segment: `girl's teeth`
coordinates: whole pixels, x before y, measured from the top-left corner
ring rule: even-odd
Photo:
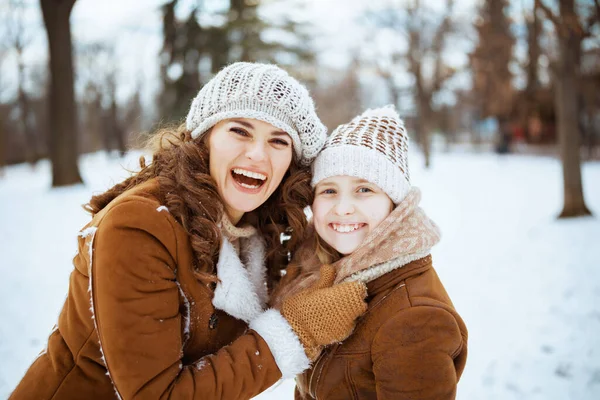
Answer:
[[[333,229],[341,233],[347,233],[359,229],[360,225],[361,224],[346,224],[348,225],[333,224]]]

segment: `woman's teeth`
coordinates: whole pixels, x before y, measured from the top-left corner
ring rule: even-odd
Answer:
[[[232,171],[236,174],[245,176],[263,181],[267,179],[266,175],[261,174],[261,173],[249,171],[243,169],[237,168],[236,168]]]
[[[343,233],[347,233],[352,232],[359,229],[360,228],[366,224],[358,223],[360,224],[331,224],[332,228],[337,232]]]
[[[262,185],[251,185],[241,182],[238,183],[243,187],[250,189],[256,189],[260,187]]]
[[[239,168],[232,169],[232,176],[242,187],[250,189],[256,189],[260,187],[266,182],[267,176],[263,174]]]

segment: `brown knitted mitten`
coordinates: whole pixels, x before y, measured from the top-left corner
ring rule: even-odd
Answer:
[[[367,305],[364,300],[367,294],[366,284],[359,282],[348,282],[332,286],[336,275],[335,268],[330,265],[324,265],[320,270],[320,279],[315,286],[294,295],[284,301],[281,309],[281,313],[291,326],[299,338],[309,359],[314,360],[320,353],[322,347],[346,339],[352,332],[356,323],[356,319],[366,311]]]

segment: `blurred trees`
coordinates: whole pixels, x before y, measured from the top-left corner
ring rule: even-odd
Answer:
[[[40,138],[37,137],[35,128],[32,124],[31,102],[28,94],[25,88],[26,72],[26,67],[24,59],[24,52],[31,40],[31,34],[26,28],[24,18],[25,4],[21,1],[13,0],[9,0],[8,7],[9,18],[6,28],[7,39],[16,56],[17,76],[17,100],[19,115],[19,120],[20,130],[25,143],[26,155],[26,159],[31,165],[35,165],[41,156],[38,151]]]
[[[99,38],[92,42],[76,42],[77,102],[73,99],[73,70],[71,65],[69,14],[75,1],[40,0],[50,45],[50,74],[36,62],[29,61],[36,45],[35,27],[29,31],[31,19],[22,25],[21,0],[8,0],[1,4],[0,63],[5,61],[0,76],[0,164],[30,161],[49,155],[54,160],[56,184],[80,181],[76,163],[77,151],[117,150],[122,154],[133,133],[152,126],[153,120],[182,120],[200,87],[226,64],[240,60],[278,63],[310,88],[324,123],[331,129],[351,119],[365,107],[379,106],[391,101],[395,103],[425,155],[425,165],[430,165],[432,132],[443,132],[447,143],[469,140],[489,144],[498,120],[507,141],[516,137],[529,144],[554,144],[557,130],[564,167],[565,216],[588,212],[582,197],[579,150],[583,138],[591,154],[598,154],[600,134],[600,33],[598,0],[539,1],[517,3],[506,0],[480,0],[475,10],[452,0],[376,0],[360,7],[363,14],[344,22],[344,28],[364,37],[342,49],[333,48],[332,43],[342,43],[347,32],[340,30],[334,38],[323,36],[319,26],[309,24],[320,8],[304,13],[307,0],[264,1],[236,0],[186,2],[164,0],[162,9],[162,32],[143,32],[162,42],[158,62],[160,81],[158,90],[150,95],[154,83],[144,80],[151,68],[144,61],[133,67],[140,69],[133,81],[124,79],[129,65],[124,55],[141,54],[125,46],[139,46],[138,39],[117,41]],[[514,146],[517,151],[552,152],[554,147]],[[140,29],[129,25],[117,27],[117,33]],[[158,110],[145,107],[150,97],[157,102]]]
[[[408,30],[409,44],[408,59],[410,72],[414,78],[416,87],[415,100],[417,107],[417,136],[424,153],[426,167],[430,166],[431,143],[430,136],[431,126],[429,125],[434,112],[432,102],[435,94],[441,90],[443,84],[454,74],[454,70],[446,65],[443,56],[446,44],[446,40],[452,28],[452,12],[454,4],[454,0],[446,0],[446,10],[437,27],[427,26],[425,15],[427,11],[422,8],[420,0],[415,0],[413,4],[407,8],[409,19]],[[433,74],[428,78],[425,72],[428,56],[433,64]],[[423,33],[428,27],[434,34],[429,38]]]
[[[74,91],[74,82],[72,44],[70,25],[70,16],[75,0],[40,0],[44,23],[48,38],[50,75],[49,108],[50,133],[49,142],[50,158],[52,162],[52,187],[63,186],[82,182],[77,162],[78,154],[78,132],[76,118],[76,107]]]
[[[217,11],[205,10],[201,1],[182,21],[176,17],[178,0],[172,0],[163,5],[163,45],[160,57],[160,66],[162,85],[158,100],[161,119],[180,120],[186,115],[191,101],[203,84],[224,66],[234,61],[268,62],[286,64],[286,59],[279,56],[285,55],[297,67],[314,60],[314,54],[308,46],[307,35],[303,33],[302,27],[287,16],[281,17],[277,23],[259,16],[261,2],[257,0],[232,0],[224,3],[224,8]],[[283,42],[265,40],[266,33],[277,31],[294,39]],[[292,1],[285,1],[293,8]]]
[[[582,183],[580,146],[581,148],[581,134],[579,122],[581,111],[579,97],[580,90],[579,86],[582,49],[582,43],[585,38],[590,36],[593,25],[600,20],[600,5],[598,0],[594,0],[594,8],[590,13],[590,17],[585,21],[578,14],[575,0],[559,0],[559,13],[555,13],[542,0],[535,0],[536,6],[543,11],[545,17],[552,22],[557,37],[559,53],[554,72],[555,78],[555,105],[557,112],[557,119],[560,153],[563,171],[564,205],[559,217],[571,217],[591,214],[584,201]]]
[[[3,174],[6,163],[5,153],[6,155],[6,124],[8,117],[9,110],[5,105],[0,102],[0,178]],[[0,97],[4,94],[6,81],[4,74],[3,66],[8,49],[8,45],[5,41],[0,41]],[[6,36],[5,32],[6,28],[5,26],[0,28],[0,33],[2,36]]]
[[[453,32],[453,16],[454,0],[445,0],[445,8],[441,15],[434,12],[420,0],[410,0],[401,4],[397,2],[387,2],[385,7],[372,11],[369,16],[369,24],[376,32],[389,34],[392,39],[399,41],[407,38],[407,48],[403,49],[390,43],[387,55],[379,54],[372,58],[378,73],[385,81],[397,107],[401,93],[407,91],[412,94],[416,115],[415,127],[417,138],[425,157],[425,166],[430,167],[431,147],[430,133],[433,128],[432,120],[435,114],[434,98],[443,88],[445,84],[456,72],[446,61],[444,54],[447,49],[448,38]],[[408,88],[398,87],[398,77],[404,69],[412,77],[413,85]]]
[[[509,67],[513,57],[513,48],[515,41],[510,31],[511,23],[505,12],[508,6],[508,0],[485,0],[479,11],[480,15],[475,25],[478,36],[478,42],[475,49],[470,55],[473,83],[473,97],[479,109],[479,114],[481,118],[493,117],[497,120],[500,131],[500,140],[499,149],[503,152],[507,152],[510,139],[510,131],[508,131],[508,121],[513,107],[514,91],[512,80],[513,76]]]
[[[81,121],[85,133],[82,137],[83,141],[81,148],[88,151],[92,151],[102,148],[109,152],[115,148],[122,157],[126,150],[126,126],[122,120],[120,107],[117,101],[117,92],[119,84],[118,75],[118,62],[113,44],[98,42],[94,42],[80,45],[77,53],[78,77],[84,88],[80,104],[83,115]]]
[[[532,114],[531,105],[534,101],[536,92],[540,86],[539,69],[538,67],[541,54],[540,37],[541,31],[542,29],[540,19],[538,15],[538,6],[534,1],[533,11],[525,17],[526,21],[527,35],[527,50],[526,73],[526,86],[525,91],[528,108],[528,115]]]
[[[318,107],[319,116],[324,124],[331,131],[341,124],[347,123],[362,112],[361,90],[361,86],[358,75],[360,71],[360,62],[356,57],[345,72],[341,74],[337,71],[321,71],[328,75],[327,83],[314,89],[311,94]]]

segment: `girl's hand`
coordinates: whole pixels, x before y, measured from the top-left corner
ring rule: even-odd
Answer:
[[[361,282],[349,282],[333,285],[336,274],[335,268],[330,265],[324,265],[320,270],[320,278],[316,285],[284,300],[281,309],[281,313],[291,326],[299,338],[305,350],[307,356],[312,360],[316,359],[324,346],[343,341],[351,334],[356,324],[356,320],[366,311],[367,305],[364,300],[367,295],[366,285]]]

